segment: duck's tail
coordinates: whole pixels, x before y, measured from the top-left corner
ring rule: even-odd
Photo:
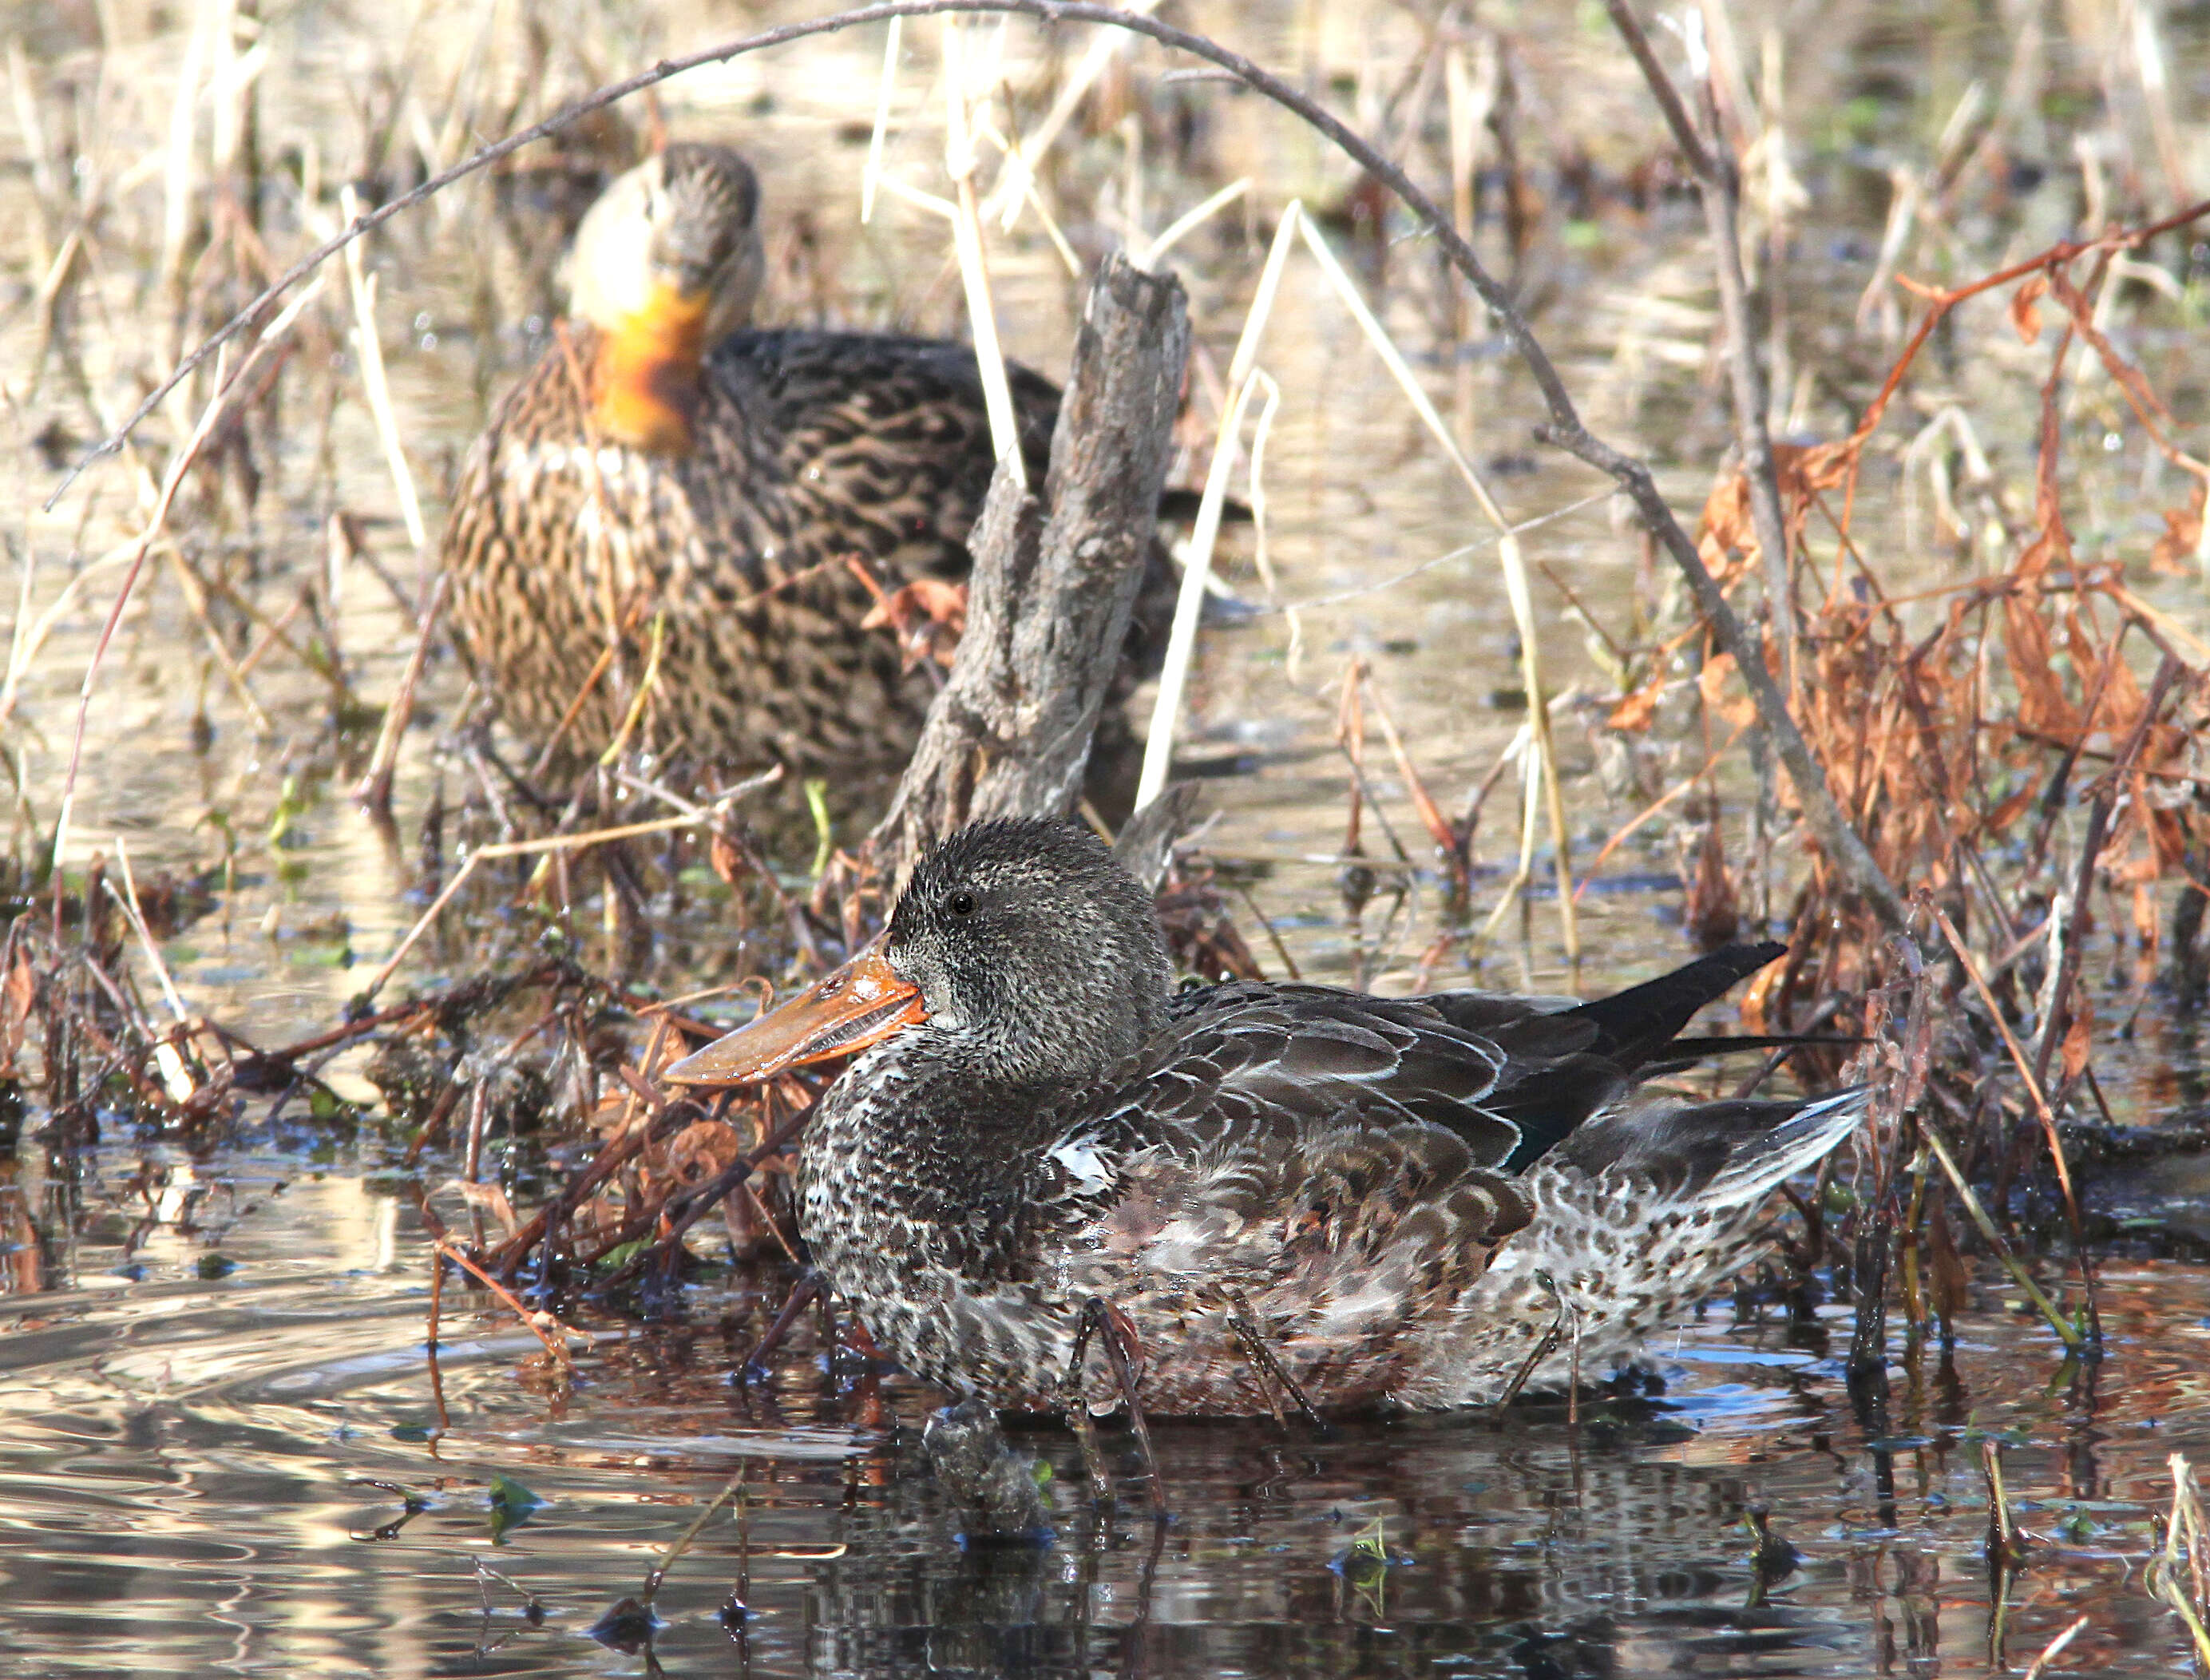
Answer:
[[[1579,1005],[1569,1013],[1595,1024],[1598,1037],[1591,1048],[1632,1073],[1667,1048],[1697,1012],[1735,985],[1786,954],[1786,945],[1775,941],[1729,946],[1655,979],[1619,993]]]
[[[1459,1299],[1450,1326],[1434,1337],[1398,1397],[1414,1407],[1493,1402],[1520,1383],[1539,1389],[1598,1376],[1765,1251],[1771,1242],[1766,1201],[1780,1183],[1831,1154],[1860,1122],[1869,1096],[1861,1087],[1804,1103],[1731,1101],[1667,1109],[1639,1105],[1592,1120],[1519,1181],[1537,1211],[1531,1224],[1499,1250],[1485,1275]]]
[[[1615,1175],[1644,1181],[1660,1195],[1712,1215],[1760,1200],[1779,1183],[1827,1156],[1857,1125],[1869,1098],[1862,1085],[1808,1102],[1729,1100],[1684,1107],[1626,1109],[1594,1120],[1574,1133],[1558,1151],[1561,1163],[1593,1179]]]

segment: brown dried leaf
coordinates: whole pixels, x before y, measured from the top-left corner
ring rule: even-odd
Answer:
[[[18,1076],[15,1061],[25,1042],[27,1027],[35,998],[35,976],[28,961],[20,958],[0,984],[0,1078],[13,1079]]]
[[[2131,895],[2132,918],[2137,941],[2143,950],[2153,952],[2160,938],[2160,929],[2158,922],[2155,900],[2146,882],[2135,882]]]
[[[518,1221],[503,1187],[495,1181],[469,1182],[456,1177],[439,1187],[440,1192],[457,1193],[469,1206],[486,1212],[499,1224],[505,1236],[511,1237],[518,1229]]]
[[[741,1153],[736,1135],[731,1127],[716,1121],[697,1121],[671,1139],[667,1151],[667,1168],[671,1175],[687,1188],[704,1182],[725,1170]]]
[[[2062,682],[2057,673],[2048,624],[2031,601],[2016,593],[2004,597],[2006,657],[2019,695],[2019,722],[2027,729],[2065,739],[2076,734],[2079,726],[2077,710],[2064,692]]]
[[[1748,483],[1745,474],[1736,470],[1715,485],[1705,505],[1698,541],[1699,550],[1708,568],[1724,583],[1759,552],[1751,517]]]
[[[2009,307],[2009,316],[2013,325],[2024,344],[2032,345],[2037,341],[2042,330],[2042,317],[2038,300],[2050,289],[2047,274],[2038,273],[2020,285],[2014,294]]]
[[[1986,819],[1985,829],[1990,835],[2002,836],[2039,797],[2040,789],[2029,786],[2015,792],[2004,800]]]
[[[2167,529],[2151,547],[2151,569],[2162,575],[2191,576],[2195,569],[2192,562],[2199,550],[2202,536],[2207,493],[2210,495],[2210,480],[2198,480],[2189,505],[2165,511],[2163,516]]]
[[[1839,486],[1847,478],[1859,445],[1846,439],[1812,446],[1775,442],[1772,447],[1777,477],[1792,508],[1802,505],[1816,492]]]
[[[1776,962],[1758,972],[1742,993],[1737,1012],[1742,1032],[1755,1035],[1785,1030],[1773,1013],[1773,999],[1788,976],[1788,964]]]
[[[1736,674],[1736,665],[1733,655],[1722,653],[1707,661],[1698,678],[1699,688],[1706,708],[1731,728],[1741,728],[1754,718],[1754,704],[1745,692],[1730,699],[1724,697],[1728,678]]]
[[[709,864],[717,877],[732,888],[736,888],[750,873],[750,867],[741,849],[732,841],[716,831],[710,837],[709,852]]]
[[[1651,727],[1665,687],[1665,677],[1661,674],[1644,687],[1626,696],[1616,704],[1606,719],[1607,727],[1618,730],[1644,734]]]
[[[2086,987],[2075,987],[2071,993],[2068,1024],[2060,1051],[2065,1083],[2077,1079],[2086,1067],[2092,1051],[2093,1009],[2091,996]]]
[[[896,590],[879,597],[861,622],[861,628],[891,627],[896,633],[907,671],[927,657],[948,668],[966,619],[967,585],[924,577],[907,583]]]

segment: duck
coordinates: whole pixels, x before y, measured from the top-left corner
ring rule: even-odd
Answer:
[[[509,728],[551,759],[584,763],[621,739],[693,762],[807,771],[895,769],[909,755],[941,674],[883,620],[910,619],[921,644],[943,645],[933,627],[956,628],[971,530],[994,470],[994,451],[974,351],[954,342],[887,335],[754,328],[751,320],[765,269],[758,176],[735,149],[680,141],[613,180],[579,223],[570,263],[570,316],[537,364],[498,404],[458,474],[440,544],[456,644],[476,683]],[[1041,374],[1006,366],[1030,481],[1042,483],[1060,393]]]
[[[668,1069],[675,1085],[726,1087],[848,1056],[809,1120],[799,1157],[798,1227],[820,1275],[884,1356],[933,1386],[1010,1411],[1229,1417],[1452,1408],[1502,1401],[1529,1383],[1554,1388],[1621,1360],[1770,1247],[1772,1192],[1833,1151],[1860,1121],[1862,1090],[1813,1099],[1681,1102],[1638,1090],[1647,1077],[1723,1042],[1681,1036],[1695,1012],[1785,952],[1772,942],[1729,946],[1644,984],[1586,1003],[1458,990],[1396,999],[1311,983],[1240,982],[1178,989],[1149,893],[1088,827],[1054,819],[999,819],[961,829],[917,864],[880,937],[831,975]]]

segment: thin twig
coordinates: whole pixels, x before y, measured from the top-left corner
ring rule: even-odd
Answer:
[[[1972,954],[1945,911],[1935,906],[1935,919],[1991,1018],[2022,1079],[2039,1119],[2060,1183],[2086,1293],[2090,1323],[2099,1340],[2099,1319],[2096,1306],[2095,1288],[2079,1204],[2055,1114],[2046,1097],[2041,1080],[2008,1025]]]
[[[354,798],[374,813],[389,814],[393,779],[401,741],[412,716],[416,692],[453,574],[446,571],[439,574],[422,617],[420,628],[407,665],[383,719],[369,769],[356,789]]]
[[[1921,1133],[1975,1223],[2004,1267],[2024,1290],[2047,1322],[2070,1351],[2080,1352],[2084,1340],[2078,1328],[2061,1314],[2002,1237],[1990,1217],[1955,1163],[1941,1138],[1929,1121],[1921,1117]]]

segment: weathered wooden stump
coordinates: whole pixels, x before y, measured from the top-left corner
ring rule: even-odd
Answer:
[[[930,844],[969,821],[996,816],[1067,814],[1078,797],[1100,710],[1111,686],[1156,523],[1189,341],[1186,293],[1174,277],[1145,273],[1116,254],[1102,265],[1089,298],[1040,495],[1023,490],[1001,464],[969,544],[974,558],[965,626],[947,680],[933,704],[919,744],[887,813],[866,843],[871,859],[896,882]]]

